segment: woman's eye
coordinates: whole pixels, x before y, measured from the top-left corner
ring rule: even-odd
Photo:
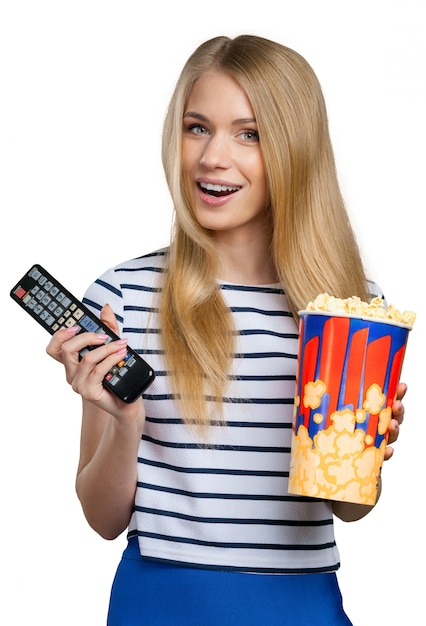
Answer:
[[[240,137],[245,141],[249,141],[254,142],[259,141],[259,134],[257,131],[253,130],[246,130],[240,133]]]
[[[197,134],[204,134],[208,132],[206,128],[203,126],[199,124],[191,124],[188,126],[188,130],[190,133]]]

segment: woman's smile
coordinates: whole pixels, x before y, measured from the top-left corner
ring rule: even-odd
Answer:
[[[233,185],[228,183],[200,180],[196,182],[199,191],[199,195],[202,202],[204,202],[210,206],[221,206],[226,203],[229,199],[241,189],[241,186],[237,185]]]

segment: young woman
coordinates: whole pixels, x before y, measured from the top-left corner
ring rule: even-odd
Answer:
[[[101,536],[112,540],[127,529],[128,543],[114,581],[108,617],[109,626],[137,624],[169,626],[332,625],[351,624],[344,611],[336,576],[340,558],[333,533],[333,514],[349,522],[366,515],[372,507],[291,496],[287,490],[298,333],[298,312],[320,292],[368,299],[380,290],[368,281],[338,186],[323,94],[310,65],[295,51],[257,36],[242,36],[232,39],[220,36],[202,44],[186,62],[173,94],[164,125],[163,163],[175,210],[174,234],[168,248],[120,264],[108,271],[88,289],[84,299],[123,340],[104,345],[105,335],[78,335],[76,327],[57,332],[47,348],[50,355],[64,363],[69,383],[83,398],[81,453],[76,486],[87,521]],[[155,381],[134,404],[124,404],[101,386],[104,374],[125,355],[127,342],[150,362],[156,373]],[[400,383],[388,440],[395,441],[403,418],[402,398],[407,387]],[[96,348],[79,361],[78,353],[89,341]]]

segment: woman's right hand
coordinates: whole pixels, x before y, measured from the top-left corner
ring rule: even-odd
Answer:
[[[124,357],[127,351],[127,339],[121,339],[105,344],[106,335],[90,332],[78,333],[78,326],[68,328],[57,331],[52,337],[46,349],[50,356],[64,365],[66,374],[66,379],[76,393],[118,419],[123,421],[132,420],[141,415],[140,402],[129,404],[122,401],[103,386],[102,381],[109,370]],[[100,320],[118,335],[119,329],[113,311],[109,305],[105,305],[101,311]],[[78,353],[88,345],[96,347],[85,353],[81,360]]]

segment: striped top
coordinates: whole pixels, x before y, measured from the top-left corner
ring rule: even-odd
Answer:
[[[154,369],[157,377],[144,394],[146,419],[138,455],[138,478],[134,509],[127,534],[138,537],[141,554],[148,558],[199,567],[259,573],[306,573],[335,571],[339,566],[339,553],[335,542],[331,504],[322,500],[290,495],[287,491],[297,356],[298,329],[289,309],[286,297],[279,285],[249,286],[219,282],[222,296],[232,312],[237,333],[237,347],[224,404],[225,423],[219,421],[210,428],[207,440],[183,423],[172,395],[162,350],[158,316],[158,295],[161,290],[161,275],[164,270],[166,249],[121,264],[103,274],[87,291],[83,301],[97,313],[105,302],[110,304],[129,343]]]

